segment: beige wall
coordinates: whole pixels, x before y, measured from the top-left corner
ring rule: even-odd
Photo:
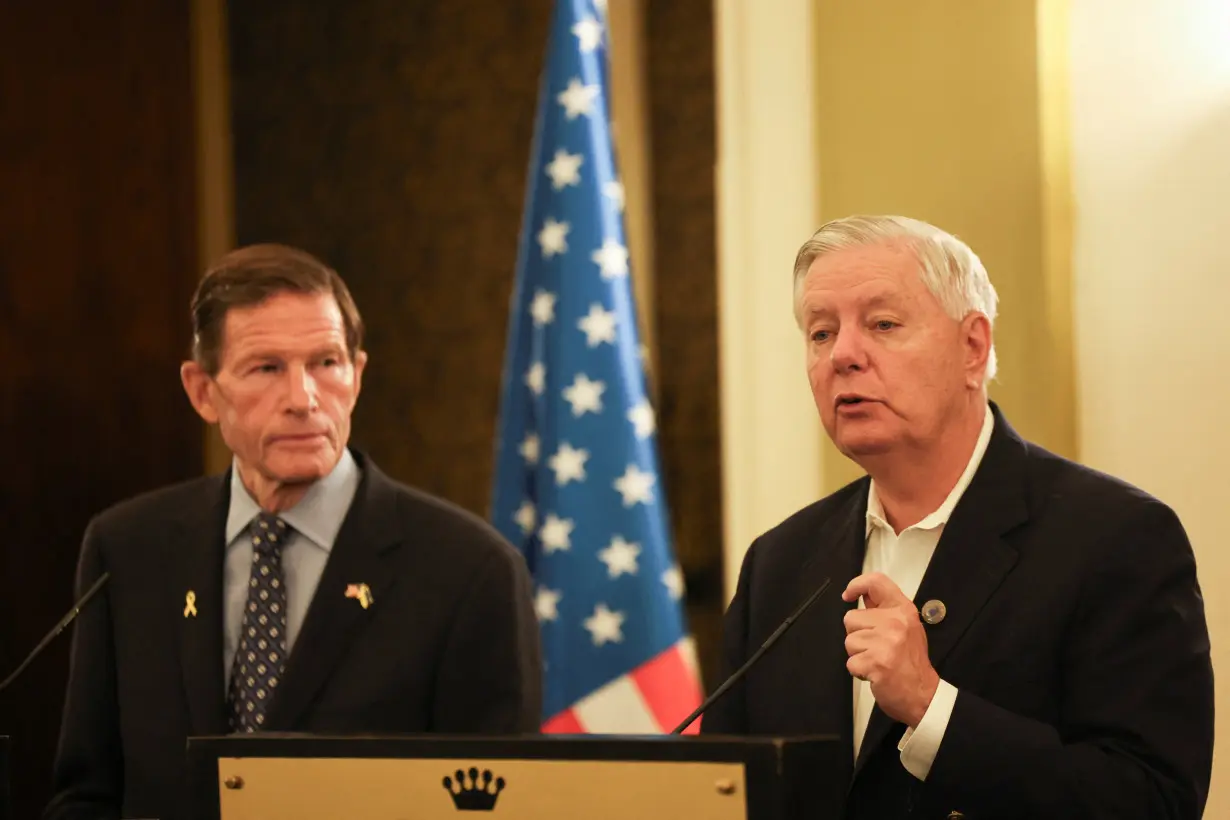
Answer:
[[[720,384],[726,598],[730,598],[743,556],[752,539],[822,494],[821,429],[806,381],[803,338],[793,324],[791,270],[798,247],[818,225],[814,55],[815,4],[810,0],[715,0],[718,125],[718,254]]]
[[[1227,736],[1230,681],[1226,639],[1230,637],[1230,558],[1220,514],[1230,486],[1230,321],[1230,117],[1230,5],[1222,0],[1083,0],[1074,4],[1071,26],[1075,232],[1075,323],[1078,357],[1082,461],[1134,482],[1174,506],[1194,543],[1210,624],[1217,678],[1219,739]],[[1217,757],[1207,818],[1230,818],[1230,761],[1223,750]]]
[[[844,0],[717,0],[718,172],[724,499],[727,594],[750,539],[860,474],[825,438],[807,390],[802,341],[791,317],[790,271],[797,247],[826,219],[857,212],[900,213],[927,219],[964,237],[981,254],[1002,297],[996,332],[1001,374],[991,393],[1021,433],[1067,456],[1077,455],[1070,310],[1070,199],[1067,174],[1066,35],[1062,1],[1015,0],[851,3]]]
[[[1230,141],[1230,4],[1220,0],[1026,0],[850,3],[843,0],[772,4],[719,0],[719,171],[723,360],[728,582],[751,538],[793,510],[858,474],[817,432],[790,323],[787,283],[792,252],[821,220],[857,211],[903,213],[929,219],[964,236],[984,258],[1003,301],[996,335],[1002,375],[992,391],[1021,432],[1059,452],[1134,482],[1177,508],[1195,545],[1219,671],[1230,621],[1230,554],[1222,547],[1217,513],[1230,484],[1230,321]],[[1207,817],[1230,817],[1230,763],[1217,760]],[[1230,675],[1218,678],[1219,728],[1226,725]],[[813,45],[807,58],[800,27],[810,23]],[[810,140],[814,156],[799,156]]]
[[[818,185],[823,220],[855,213],[896,213],[927,220],[964,238],[981,257],[1000,296],[1000,314],[994,331],[1001,371],[990,392],[1020,433],[1066,456],[1076,455],[1069,327],[1064,202],[1063,143],[1052,136],[1049,102],[1063,98],[1063,83],[1043,70],[1045,38],[1034,0],[998,0],[994,3],[941,0],[921,4],[904,0],[870,3],[824,0],[818,4],[816,59],[820,166]],[[825,488],[833,491],[862,472],[832,448],[826,445]],[[1052,254],[1052,236],[1063,253]]]

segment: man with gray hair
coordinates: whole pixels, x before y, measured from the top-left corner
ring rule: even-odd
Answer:
[[[986,393],[996,367],[992,332],[998,297],[980,260],[962,241],[924,222],[893,216],[857,216],[828,223],[802,246],[795,263],[795,317],[806,339],[808,380],[824,427],[837,448],[869,474],[793,515],[750,545],[726,619],[724,663],[733,671],[827,577],[844,592],[822,598],[702,721],[706,734],[837,735],[842,739],[847,818],[1200,818],[1207,797],[1213,748],[1213,681],[1208,633],[1193,551],[1173,510],[1137,488],[1057,456],[1019,437]]]

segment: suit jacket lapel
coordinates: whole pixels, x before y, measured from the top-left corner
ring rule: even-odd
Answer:
[[[209,486],[200,506],[179,521],[181,587],[186,595],[193,592],[196,615],[192,617],[185,600],[180,632],[180,656],[184,690],[188,707],[190,728],[193,735],[221,734],[227,732],[223,656],[223,572],[225,548],[225,523],[228,500],[229,474],[225,477],[215,479]]]
[[[930,662],[943,678],[945,660],[1015,564],[1018,554],[1002,537],[1027,519],[1026,472],[1027,457],[1026,446],[992,403],[996,424],[979,469],[951,515],[913,601],[920,611],[929,600],[942,601],[946,608],[945,618],[936,625],[926,625]],[[896,728],[902,732],[905,728],[891,720],[877,705],[872,711],[855,768],[856,777],[870,755]]]
[[[287,662],[281,686],[268,714],[269,731],[292,731],[339,663],[354,637],[367,623],[394,582],[394,576],[382,565],[385,551],[397,543],[400,532],[396,497],[390,481],[368,461],[361,461],[364,473],[357,493],[336,540]],[[364,608],[359,600],[345,596],[348,586],[366,583],[373,599],[370,608]]]
[[[832,582],[822,597],[795,627],[801,633],[795,637],[811,662],[803,680],[817,681],[818,685],[804,702],[815,711],[805,720],[809,731],[828,732],[837,726],[845,751],[843,761],[850,761],[853,756],[853,736],[852,679],[846,668],[844,615],[855,605],[843,601],[841,595],[849,581],[861,573],[865,552],[866,505],[869,483],[865,478],[848,503],[848,508],[830,518],[828,526],[817,535],[817,548],[802,569],[796,596],[800,604],[827,578]]]
[[[937,624],[926,626],[930,660],[942,676],[946,658],[1015,564],[1019,554],[1002,537],[1028,519],[1026,446],[995,408],[995,429],[982,463],[971,484],[954,510],[921,582],[914,602],[921,610],[928,600],[942,601],[946,609],[945,617]]]

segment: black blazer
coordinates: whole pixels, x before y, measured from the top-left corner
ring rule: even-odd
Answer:
[[[268,716],[269,731],[335,732],[535,733],[541,717],[541,656],[529,576],[522,557],[483,521],[451,505],[393,482],[360,453],[354,453],[364,475],[328,560]],[[66,703],[47,818],[186,817],[185,743],[188,736],[227,734],[222,660],[224,525],[229,502],[229,473],[160,490],[114,506],[91,522],[84,539],[77,581],[78,594],[106,570],[112,579],[76,622]],[[374,600],[368,610],[344,594],[348,584],[368,583]],[[195,591],[197,617],[184,616],[187,591]]]
[[[1122,482],[1053,455],[1019,438],[994,405],[995,429],[979,469],[951,516],[917,593],[915,605],[937,598],[948,606],[945,620],[926,628],[932,664],[960,692],[941,746],[925,783],[901,766],[897,745],[906,727],[873,710],[857,762],[852,759],[852,680],[845,666],[842,588],[863,569],[867,477],[806,508],[757,539],[747,553],[725,626],[725,666],[736,669],[826,576],[832,588],[701,722],[704,734],[839,735],[849,765],[834,775],[848,783],[846,816],[850,818],[1102,818],[1120,820],[1200,817],[1207,796],[1212,760],[1214,703],[1209,639],[1192,549],[1177,516],[1163,503]]]

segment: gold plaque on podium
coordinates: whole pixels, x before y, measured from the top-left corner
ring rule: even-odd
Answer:
[[[401,759],[375,758],[220,758],[218,762],[221,820],[277,820],[281,818],[363,818],[367,820],[477,820],[550,820],[554,818],[585,818],[589,820],[745,820],[746,811],[744,767],[739,763],[656,761]]]
[[[802,738],[753,737],[521,736],[485,737],[436,735],[338,736],[280,733],[188,738],[191,820],[476,820],[738,820],[833,820],[841,816],[851,761],[841,738],[830,735]]]

